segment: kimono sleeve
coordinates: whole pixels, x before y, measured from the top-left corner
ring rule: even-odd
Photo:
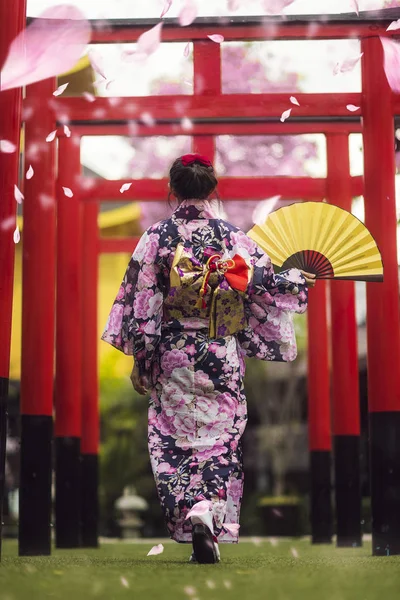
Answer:
[[[102,339],[127,355],[133,355],[139,367],[140,374],[149,373],[153,358],[161,336],[161,326],[163,307],[163,298],[161,276],[162,269],[158,260],[159,238],[158,234],[146,232],[142,237],[129,263],[122,283],[109,315]]]
[[[275,275],[270,259],[257,245],[252,249],[248,249],[254,270],[252,280],[248,288],[245,304],[245,310],[248,326],[238,334],[238,340],[245,355],[269,361],[281,361],[286,362],[293,361],[297,355],[297,348],[293,317],[294,313],[303,313],[307,310],[308,290],[305,279],[298,269],[290,269]]]

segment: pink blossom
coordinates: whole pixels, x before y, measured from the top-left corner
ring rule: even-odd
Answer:
[[[115,303],[117,304],[114,304],[110,313],[109,318],[106,329],[107,335],[117,335],[121,330],[123,318],[123,305]]]
[[[135,297],[134,306],[134,314],[135,318],[141,319],[145,319],[148,317],[149,307],[149,303],[154,294],[153,290],[148,289],[144,289],[137,293]]]
[[[116,300],[122,300],[120,299],[124,298],[125,293],[125,289],[124,286],[120,285],[122,286],[120,287],[117,295]]]
[[[157,256],[158,251],[159,247],[159,234],[150,233],[147,238],[144,255],[144,262],[149,264],[154,263]]]
[[[167,376],[170,376],[175,368],[186,367],[190,366],[190,362],[186,353],[183,351],[177,349],[173,349],[173,350],[165,352],[162,357],[161,363],[161,367]]]
[[[246,249],[249,254],[253,254],[256,249],[256,245],[254,241],[250,238],[242,231],[232,232],[230,236],[232,246],[238,246],[237,251],[241,248]]]

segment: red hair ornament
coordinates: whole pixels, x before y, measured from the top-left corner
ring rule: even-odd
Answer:
[[[181,160],[181,161],[184,167],[189,166],[197,162],[207,167],[212,167],[212,164],[210,160],[206,157],[202,155],[198,154],[187,154],[183,156],[182,155]]]

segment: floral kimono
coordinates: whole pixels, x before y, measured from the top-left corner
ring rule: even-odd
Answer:
[[[236,542],[243,487],[243,472],[240,440],[247,423],[247,410],[243,382],[245,368],[244,357],[255,357],[269,361],[294,361],[297,351],[292,316],[294,312],[303,313],[307,307],[307,289],[304,277],[295,268],[275,275],[268,256],[243,232],[220,218],[213,201],[185,200],[169,219],[159,222],[144,233],[131,259],[108,320],[102,339],[128,355],[133,355],[141,374],[146,374],[151,382],[151,393],[148,417],[148,441],[151,463],[159,497],[170,536],[178,542],[191,542],[191,524],[185,517],[194,503],[205,499],[211,501],[216,534],[220,542]]]

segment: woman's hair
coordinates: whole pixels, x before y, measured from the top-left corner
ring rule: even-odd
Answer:
[[[174,162],[170,170],[170,186],[171,190],[179,200],[194,199],[207,199],[217,186],[218,182],[214,169],[212,165],[208,166],[200,160],[193,158],[191,163],[186,165],[181,161],[183,157],[179,157]]]

